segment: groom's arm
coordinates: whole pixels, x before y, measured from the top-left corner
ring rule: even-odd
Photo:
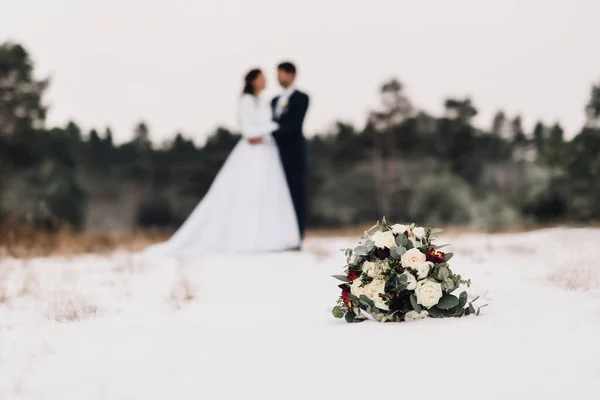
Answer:
[[[285,142],[295,138],[298,134],[302,132],[302,126],[309,104],[309,97],[304,94],[302,96],[298,97],[297,104],[294,104],[294,109],[285,125],[280,125],[279,129],[273,132],[273,136],[277,142]]]

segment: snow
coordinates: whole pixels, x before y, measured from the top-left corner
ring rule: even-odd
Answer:
[[[0,399],[145,399],[293,399],[438,398],[454,399],[563,398],[600,399],[600,254],[596,248],[600,230],[555,228],[530,233],[503,235],[464,235],[447,238],[456,254],[451,264],[455,271],[473,280],[470,296],[481,296],[480,304],[489,303],[479,317],[382,324],[371,321],[351,325],[333,318],[330,311],[340,293],[331,275],[339,273],[344,263],[340,248],[354,245],[355,240],[344,238],[308,239],[304,252],[138,262],[128,253],[28,260],[8,259],[0,262]]]

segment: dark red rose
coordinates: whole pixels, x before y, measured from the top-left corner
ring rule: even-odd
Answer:
[[[352,304],[350,298],[350,291],[345,288],[343,289],[342,290],[342,299],[344,303],[348,308],[352,308]]]
[[[351,282],[359,278],[360,275],[356,272],[354,270],[350,269],[347,276],[347,279]]]
[[[427,253],[426,257],[427,261],[430,261],[436,264],[443,262],[444,262],[445,256],[444,252],[439,251],[435,251],[435,249],[434,248],[430,248]]]
[[[403,234],[408,238],[409,238],[409,232],[407,231],[406,230]]]

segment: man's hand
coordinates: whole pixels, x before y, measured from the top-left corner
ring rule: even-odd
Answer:
[[[252,145],[262,144],[264,140],[263,139],[262,137],[255,137],[257,138],[253,138],[249,139],[249,143]]]

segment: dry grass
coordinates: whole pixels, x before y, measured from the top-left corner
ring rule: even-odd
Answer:
[[[41,232],[30,226],[20,224],[12,220],[6,220],[0,226],[0,258],[8,256],[15,258],[24,258],[43,257],[55,255],[69,256],[81,254],[102,253],[112,252],[116,250],[139,251],[150,245],[166,240],[171,236],[171,232],[110,233],[102,232],[87,232],[79,233],[66,230],[53,233]],[[360,226],[339,228],[324,228],[308,229],[306,238],[343,237],[359,238],[371,225],[365,224]],[[475,228],[456,226],[458,227],[444,227],[444,233],[448,236],[455,236],[471,233],[481,233],[482,231]],[[516,233],[545,228],[550,226],[531,226],[526,228],[521,227],[499,233]]]
[[[172,287],[170,296],[168,300],[171,305],[174,309],[179,310],[190,304],[196,297],[196,292],[197,288],[195,286],[185,274],[181,270],[178,276],[174,282]]]
[[[590,292],[600,294],[600,256],[596,255],[597,256],[579,260],[571,260],[556,267],[549,275],[550,281],[562,288],[569,291]]]
[[[70,299],[58,299],[54,304],[49,313],[49,318],[59,323],[68,323],[75,322],[95,317],[98,311],[98,307],[85,303],[82,299],[72,298]]]
[[[170,237],[170,233],[155,233],[149,232],[141,233],[113,234],[102,232],[89,232],[79,233],[68,231],[62,231],[51,233],[38,231],[29,226],[16,223],[12,221],[6,221],[0,227],[0,258],[8,256],[15,258],[30,258],[57,255],[67,256],[90,253],[105,253],[117,250],[138,251],[154,243],[163,241]]]

